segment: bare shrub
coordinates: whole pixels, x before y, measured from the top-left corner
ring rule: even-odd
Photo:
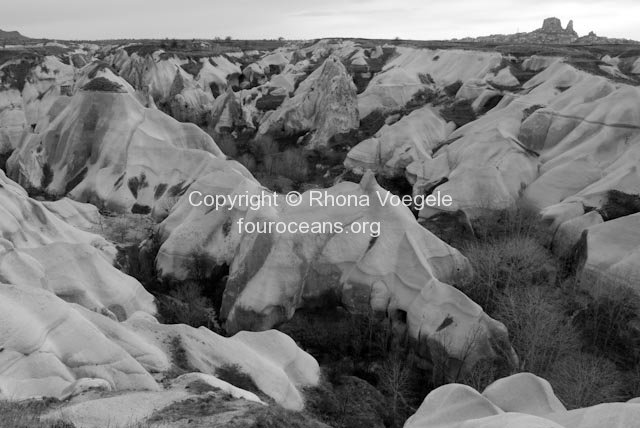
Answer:
[[[478,117],[473,109],[469,100],[458,100],[443,108],[440,113],[443,118],[448,121],[452,121],[459,127],[463,126],[473,121]]]
[[[578,352],[581,346],[578,333],[564,314],[557,298],[541,287],[519,287],[508,291],[501,295],[496,304],[496,311],[492,315],[506,326],[510,334],[511,343],[520,359],[520,369],[544,377],[553,367],[556,362],[563,358],[570,358]]]
[[[528,287],[540,285],[553,284],[555,271],[554,262],[548,251],[533,239],[517,236],[470,243],[463,251],[469,260],[474,270],[474,276],[460,284],[460,289],[471,298],[482,306],[487,311],[492,312],[498,299],[498,294],[515,287]]]
[[[131,231],[131,227],[128,218],[124,217],[120,217],[113,223],[112,228],[112,232],[117,238],[122,243],[126,241],[128,236]]]
[[[250,144],[249,149],[250,153],[254,155],[258,159],[264,160],[264,158],[275,154],[279,153],[279,145],[277,141],[271,137],[266,135],[263,135],[253,140]]]
[[[622,399],[622,390],[624,383],[623,375],[617,370],[615,364],[606,358],[580,352],[563,358],[556,362],[548,377],[556,394],[567,408],[572,409],[596,405],[600,403],[618,401]]]
[[[229,157],[234,158],[238,157],[238,148],[236,142],[232,135],[227,133],[222,133],[217,135],[216,134],[215,142],[222,152]]]
[[[401,406],[407,404],[407,397],[410,391],[410,381],[411,371],[405,355],[398,349],[392,351],[384,362],[381,370],[379,374],[380,380],[380,389],[388,396],[391,403],[393,419],[399,417],[399,411]]]
[[[255,158],[251,155],[247,153],[243,153],[245,154],[240,155],[236,160],[240,163],[248,169],[246,170],[252,171],[252,172],[256,170],[256,162]]]
[[[459,80],[458,81],[452,83],[452,84],[448,85],[444,88],[444,92],[450,97],[455,97],[455,96],[462,86],[463,82]]]
[[[588,295],[582,295],[582,306],[576,302],[577,309],[574,318],[574,323],[579,330],[588,349],[595,353],[601,354],[625,369],[630,369],[640,364],[640,336],[635,325],[637,324],[640,312],[640,299],[635,291],[627,287],[617,286],[602,279],[593,284],[582,284],[586,279],[578,279],[574,286],[578,288],[586,288],[590,291]]]
[[[527,237],[532,238],[540,242],[546,242],[546,237],[547,233],[538,213],[534,211],[520,207],[510,208],[511,209],[489,211],[487,214],[477,219],[473,220],[472,225],[475,237],[480,241],[484,241],[497,238],[512,237]]]
[[[202,295],[201,287],[195,282],[191,281],[187,281],[178,285],[178,286],[170,291],[168,295],[163,295],[158,298],[158,308],[160,316],[165,323],[172,324],[180,323],[196,327],[204,326],[212,330],[217,331],[221,330],[217,320],[217,315],[210,301]]]
[[[302,182],[308,179],[310,173],[307,159],[303,149],[289,149],[281,153],[278,153],[265,156],[264,161],[265,170],[270,175],[287,177],[295,181]]]

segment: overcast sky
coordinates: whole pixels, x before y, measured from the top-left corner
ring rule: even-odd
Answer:
[[[575,30],[582,36],[592,30],[599,35],[640,40],[640,0],[394,0],[111,0],[21,0],[8,2],[0,6],[0,30],[17,30],[29,37],[61,39],[148,38],[209,38],[231,36],[235,38],[273,38],[364,37],[368,38],[445,39],[533,30],[539,28],[544,17],[555,16],[560,18],[564,26],[572,18]]]

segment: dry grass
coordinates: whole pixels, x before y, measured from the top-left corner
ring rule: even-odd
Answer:
[[[0,428],[73,428],[73,426],[60,421],[40,421],[40,416],[55,404],[55,401],[45,400],[30,400],[20,402],[0,401]]]

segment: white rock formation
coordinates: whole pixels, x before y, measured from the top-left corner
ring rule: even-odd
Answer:
[[[635,427],[640,416],[640,405],[628,403],[608,403],[575,410],[566,410],[554,394],[551,387],[547,381],[529,373],[519,373],[499,380],[488,386],[482,394],[468,386],[459,384],[449,384],[432,391],[424,400],[417,412],[405,422],[404,428],[598,428],[604,426],[615,428],[626,428]]]
[[[50,194],[67,195],[76,200],[90,202],[113,210],[146,212],[153,210],[156,215],[163,216],[188,185],[201,175],[223,169],[231,169],[240,176],[249,174],[241,165],[227,161],[212,139],[195,125],[180,123],[158,110],[145,108],[128,93],[81,91],[41,130],[28,136],[19,150],[15,151],[8,162],[8,173],[25,187],[38,189]]]
[[[189,122],[201,125],[206,123],[206,117],[212,106],[214,99],[209,90],[208,92],[200,88],[189,74],[181,68],[176,69],[175,77],[167,98],[161,101],[168,109],[172,117],[182,122]]]
[[[431,158],[432,153],[437,144],[443,142],[455,127],[454,123],[448,123],[443,119],[429,105],[414,111],[391,125],[385,125],[371,138],[361,142],[350,150],[344,162],[345,167],[361,173],[368,169],[385,176],[394,177],[402,176],[407,166],[415,161],[423,161]]]
[[[446,283],[470,272],[468,261],[457,251],[445,244],[417,223],[408,208],[379,204],[377,193],[386,194],[369,173],[360,184],[344,182],[327,190],[330,195],[368,196],[372,206],[322,206],[310,203],[311,193],[305,193],[300,207],[287,207],[280,196],[281,205],[252,210],[248,207],[218,210],[191,206],[186,194],[176,205],[173,211],[160,227],[162,243],[156,263],[163,275],[183,278],[188,275],[189,261],[195,251],[201,251],[214,265],[231,264],[221,312],[229,331],[266,329],[289,318],[309,301],[320,301],[329,294],[335,294],[351,310],[365,310],[369,307],[391,315],[406,314],[408,333],[424,345],[430,340],[439,343],[451,356],[469,366],[480,358],[493,358],[501,352],[511,353],[504,326],[488,317],[481,308],[457,290]],[[315,234],[293,233],[243,233],[238,226],[238,220],[249,222],[267,221],[298,222],[380,222],[380,236],[372,237],[370,233],[334,233],[329,230]],[[190,190],[213,195],[260,195],[263,190],[255,181],[233,182],[223,172],[202,178]]]
[[[281,106],[271,114],[265,117],[258,130],[258,135],[296,135],[312,131],[312,136],[306,145],[310,148],[326,147],[334,135],[347,132],[358,127],[359,123],[356,101],[356,88],[338,57],[331,56],[316,70],[301,83],[292,98],[287,98]]]
[[[494,68],[500,65],[502,57],[500,53],[456,50],[434,50],[400,47],[396,48],[397,56],[385,64],[383,70],[370,81],[365,91],[358,95],[358,108],[360,117],[364,118],[376,110],[392,110],[406,105],[417,91],[427,88],[431,88],[434,84],[440,87],[444,87],[458,81],[463,83],[470,79],[483,79],[489,76]]]
[[[153,299],[136,280],[113,268],[113,247],[102,238],[69,225],[42,203],[30,199],[18,185],[0,174],[0,314],[0,399],[19,399],[48,396],[64,399],[94,389],[105,391],[140,390],[159,392],[162,388],[158,382],[171,367],[176,352],[184,352],[186,367],[202,372],[209,384],[221,384],[205,375],[214,375],[221,366],[236,364],[249,375],[260,389],[286,408],[299,410],[304,406],[300,389],[319,382],[319,367],[315,359],[298,348],[291,338],[279,332],[241,333],[231,338],[222,337],[204,328],[197,329],[184,325],[162,325],[151,315],[156,312]],[[74,204],[67,203],[58,211],[77,219],[81,214],[72,215]],[[234,394],[244,397],[247,393],[225,386]],[[173,395],[161,395],[161,401]]]

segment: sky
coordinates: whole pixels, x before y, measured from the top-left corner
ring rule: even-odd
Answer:
[[[602,36],[640,40],[640,0],[362,0],[100,0],[22,0],[9,2],[0,6],[0,28],[6,31],[17,30],[28,37],[58,39],[164,38],[198,38],[209,39],[230,36],[236,39],[262,39],[266,38],[309,39],[327,37],[399,38],[403,39],[434,40],[531,31],[540,27],[544,18],[554,16],[560,18],[564,27],[571,18],[579,35],[593,31]]]

